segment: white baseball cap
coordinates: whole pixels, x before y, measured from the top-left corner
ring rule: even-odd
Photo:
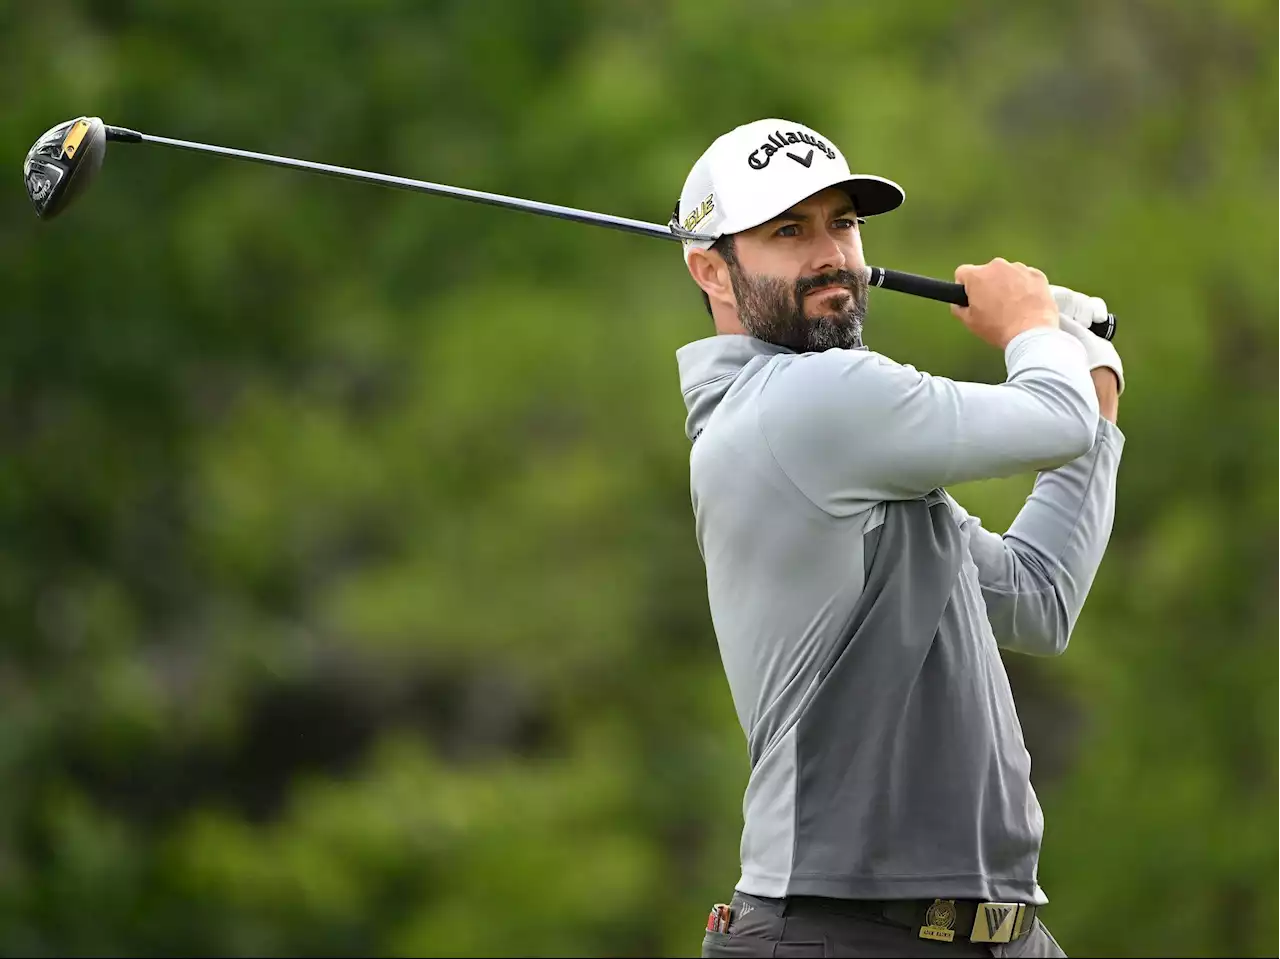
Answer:
[[[829,187],[840,187],[850,195],[857,216],[862,217],[893,211],[905,200],[905,191],[891,180],[868,174],[852,174],[843,153],[829,140],[808,127],[788,120],[769,118],[741,125],[717,138],[694,165],[685,182],[676,212],[670,224],[674,232],[699,234],[699,239],[682,238],[685,259],[693,249],[708,249],[720,236],[739,232],[765,223],[808,197]]]

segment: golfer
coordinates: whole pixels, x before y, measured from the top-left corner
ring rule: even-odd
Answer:
[[[1000,649],[1045,657],[1063,653],[1108,543],[1123,436],[1115,425],[1124,372],[1114,347],[1086,329],[1099,300],[1048,284],[1041,271],[1001,259],[956,269],[970,306],[951,310],[974,335],[1003,352],[1008,377],[1000,384],[962,382],[915,370],[862,345],[867,289],[860,222],[900,206],[904,192],[889,179],[853,174],[832,140],[797,122],[766,118],[717,138],[692,168],[682,191],[676,225],[713,239],[685,240],[686,267],[703,293],[717,333],[676,351],[690,442],[691,500],[714,630],[750,757],[737,887],[709,916],[702,956],[1064,956],[1036,913],[1049,900],[1037,881],[1043,819]],[[986,529],[946,492],[950,484],[1038,471],[1032,493],[1004,535]]]

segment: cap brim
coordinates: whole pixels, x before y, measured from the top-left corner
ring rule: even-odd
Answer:
[[[784,203],[775,202],[764,208],[759,208],[742,216],[737,222],[732,221],[724,223],[716,236],[747,231],[768,222],[799,203],[825,189],[836,188],[849,194],[858,216],[873,216],[896,209],[904,202],[905,193],[899,185],[890,180],[878,176],[863,174],[844,179],[836,179],[829,183],[809,184],[803,193]]]
[[[905,199],[905,192],[899,185],[890,180],[872,175],[859,175],[834,185],[849,193],[858,216],[871,216],[889,212],[901,206]]]

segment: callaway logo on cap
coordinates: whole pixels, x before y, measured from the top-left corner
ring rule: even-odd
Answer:
[[[832,186],[843,188],[850,196],[858,216],[870,216],[895,210],[906,197],[900,185],[879,176],[851,173],[843,154],[826,138],[804,125],[781,119],[764,119],[740,126],[718,138],[696,162],[686,180],[672,225],[706,238],[683,240],[685,256],[693,249],[707,249],[722,235],[740,232],[762,224],[810,196]]]

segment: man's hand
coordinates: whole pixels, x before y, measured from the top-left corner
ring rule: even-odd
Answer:
[[[1123,368],[1117,351],[1111,342],[1095,335],[1090,330],[1091,325],[1106,318],[1108,311],[1107,303],[1101,298],[1084,294],[1060,286],[1050,286],[1050,290],[1061,315],[1060,326],[1082,341],[1085,347],[1092,370],[1104,365],[1114,371],[1121,393],[1124,387]]]
[[[1074,336],[1083,344],[1099,401],[1101,416],[1115,424],[1118,416],[1118,398],[1124,388],[1123,366],[1117,350],[1111,342],[1095,335],[1089,329],[1089,325],[1107,314],[1107,305],[1102,299],[1085,295],[1063,287],[1051,286],[1051,291],[1060,311],[1060,328]]]
[[[1024,331],[1039,327],[1057,327],[1059,310],[1051,293],[1045,274],[1020,262],[1012,263],[1002,258],[995,258],[987,264],[979,266],[968,264],[958,267],[955,273],[956,281],[964,286],[969,307],[951,306],[952,313],[964,322],[967,328],[986,342],[1003,350],[1012,339]]]
[[[1108,313],[1107,303],[1101,298],[1085,294],[1060,286],[1050,285],[1050,290],[1060,313],[1075,321],[1088,331],[1094,323],[1106,322]]]

